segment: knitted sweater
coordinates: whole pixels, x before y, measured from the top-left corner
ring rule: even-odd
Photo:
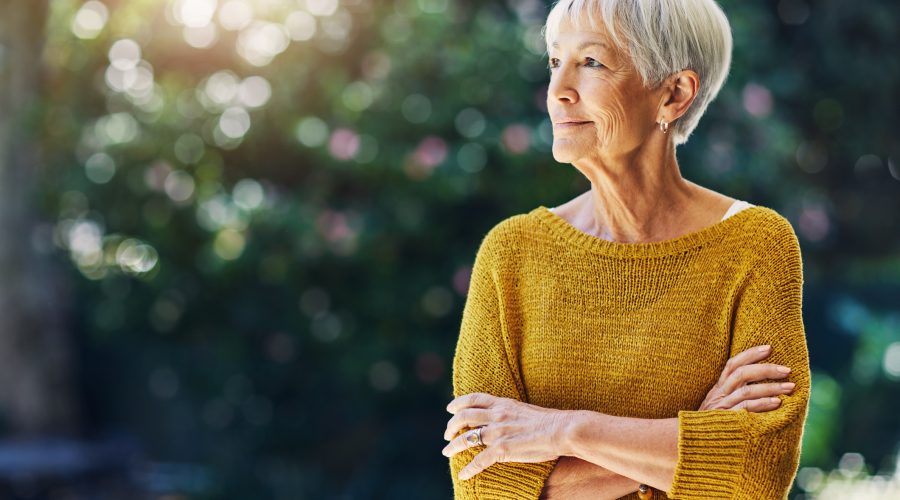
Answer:
[[[803,276],[800,247],[790,222],[770,208],[754,205],[701,230],[666,241],[633,244],[613,242],[584,233],[544,206],[502,220],[485,235],[476,254],[453,362],[453,397],[478,391],[562,410],[590,410],[611,415],[650,419],[678,418],[678,459],[671,491],[654,490],[655,498],[785,499],[797,471],[810,391],[809,358],[801,313]],[[731,357],[752,346],[771,344],[773,353],[763,361],[793,368],[786,380],[797,385],[776,410],[761,413],[727,410],[697,411]],[[498,462],[464,482],[457,475],[484,447],[477,445],[449,458],[455,499],[537,499],[557,460],[539,463]],[[636,492],[622,498],[638,499]]]

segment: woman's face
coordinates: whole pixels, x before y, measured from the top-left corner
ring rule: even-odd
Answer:
[[[655,127],[659,96],[643,88],[640,77],[628,57],[615,49],[605,32],[579,30],[564,20],[557,37],[548,48],[550,76],[547,98],[547,107],[553,126],[553,155],[557,162],[570,163],[586,158],[601,160],[627,154],[640,146]],[[561,122],[572,120],[586,123],[565,125]]]

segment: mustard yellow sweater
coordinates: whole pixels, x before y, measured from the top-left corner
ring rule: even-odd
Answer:
[[[678,459],[671,491],[654,490],[655,498],[785,499],[797,471],[810,391],[809,359],[801,313],[803,275],[799,244],[790,222],[770,208],[755,205],[702,230],[662,242],[632,244],[611,242],[584,233],[544,206],[504,219],[486,234],[476,255],[453,363],[453,396],[481,391],[550,408],[595,411],[611,415],[650,419],[679,418]],[[726,410],[697,411],[731,356],[762,343],[772,345],[772,354],[763,361],[793,368],[787,380],[797,385],[776,410],[762,413]],[[449,458],[455,499],[537,499],[556,462],[495,464],[468,480],[460,481],[457,474],[484,446],[467,449]],[[635,492],[623,498],[638,499]]]

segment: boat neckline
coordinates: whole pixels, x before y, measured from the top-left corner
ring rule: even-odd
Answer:
[[[629,243],[609,241],[586,233],[572,225],[568,221],[545,206],[541,204],[531,212],[548,226],[552,233],[569,243],[588,252],[621,257],[642,257],[666,255],[692,249],[714,240],[734,228],[743,224],[753,215],[764,211],[765,207],[754,205],[743,209],[722,220],[698,230],[675,238],[653,242]]]

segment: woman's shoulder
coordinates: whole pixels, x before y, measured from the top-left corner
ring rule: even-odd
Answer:
[[[754,269],[768,269],[791,270],[794,275],[802,276],[802,258],[799,240],[789,219],[774,209],[759,204],[750,209],[754,216],[748,220],[749,228],[746,232],[746,247],[754,257]]]
[[[505,268],[511,263],[522,262],[524,255],[523,249],[527,246],[524,242],[528,237],[528,227],[533,223],[528,213],[518,213],[506,217],[493,225],[483,236],[476,253],[474,266],[478,268],[499,269]]]
[[[797,239],[795,230],[789,219],[774,209],[763,205],[754,205],[743,210],[749,210],[753,209],[754,217],[750,219],[749,224],[752,229],[750,233],[754,240],[761,243],[770,243],[774,241],[788,239]]]
[[[535,226],[538,222],[533,215],[536,209],[526,212],[518,213],[508,216],[496,223],[489,229],[485,235],[482,243],[482,247],[489,251],[504,250],[512,250],[520,247],[523,242],[533,236]]]

